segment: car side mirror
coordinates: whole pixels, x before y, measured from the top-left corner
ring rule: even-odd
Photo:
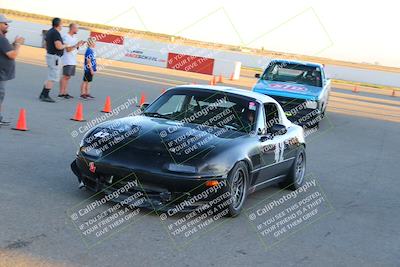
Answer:
[[[149,106],[149,103],[144,103],[140,106],[140,110],[143,111]]]
[[[272,140],[273,138],[273,136],[271,134],[267,133],[267,132],[266,128],[261,129],[260,127],[257,131],[257,135],[258,135],[260,141],[263,142],[267,141],[268,140]]]
[[[270,129],[270,133],[274,135],[282,135],[286,133],[287,131],[286,127],[284,125],[280,124],[274,124]]]
[[[256,73],[255,76],[255,78],[260,78],[260,74],[258,73]]]
[[[260,142],[264,142],[270,140],[274,139],[273,138],[273,135],[269,134],[263,134],[265,135],[260,135],[259,138]]]

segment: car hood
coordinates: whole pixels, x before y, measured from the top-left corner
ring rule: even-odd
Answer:
[[[253,91],[272,96],[279,96],[309,100],[318,100],[322,92],[322,88],[314,86],[299,84],[283,82],[273,81],[269,81],[260,79],[253,88]]]
[[[134,152],[153,153],[159,156],[167,156],[179,161],[192,157],[206,154],[218,146],[222,146],[230,141],[234,140],[246,135],[246,133],[239,132],[222,128],[204,126],[199,124],[185,123],[159,118],[143,116],[134,116],[110,121],[100,124],[88,134],[94,136],[100,136],[107,132],[112,138],[107,139],[107,143],[113,145],[116,151],[119,147],[131,148]],[[99,138],[93,138],[94,143],[99,141]]]

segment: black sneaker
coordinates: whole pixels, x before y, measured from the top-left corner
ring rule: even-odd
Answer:
[[[42,95],[41,94],[40,99],[42,102],[54,103],[57,101],[53,100],[50,96],[46,96]]]
[[[69,99],[74,98],[74,97],[68,94],[65,94],[64,97],[65,99]]]
[[[89,94],[87,94],[86,97],[92,99],[96,98],[94,97]]]
[[[60,98],[65,98],[66,95],[60,94],[57,96]]]
[[[87,95],[83,94],[84,95],[80,95],[80,98],[84,100],[87,100]]]

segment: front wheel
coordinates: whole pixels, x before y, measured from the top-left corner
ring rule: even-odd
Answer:
[[[291,168],[285,181],[282,186],[288,186],[289,189],[294,190],[295,190],[302,186],[304,182],[304,178],[306,170],[306,156],[305,149],[302,145],[298,150],[296,154],[296,157],[292,167]]]
[[[230,193],[230,201],[228,207],[228,212],[227,217],[234,217],[240,214],[241,210],[242,209],[247,196],[248,183],[249,177],[247,165],[243,162],[238,162],[231,171],[228,177],[228,185],[227,189]]]

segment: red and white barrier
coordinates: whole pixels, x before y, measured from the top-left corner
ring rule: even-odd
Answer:
[[[173,53],[168,53],[168,57],[167,68],[172,69],[185,71],[205,74],[212,75],[214,68],[214,62],[215,60],[211,58],[201,57],[189,55]]]

